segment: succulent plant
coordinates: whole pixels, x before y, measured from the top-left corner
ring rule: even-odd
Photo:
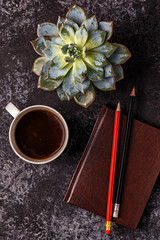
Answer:
[[[49,22],[45,22],[38,25],[37,33],[38,38],[31,42],[35,51],[42,56],[35,60],[32,68],[33,72],[39,76],[38,83],[38,88],[51,91],[52,90],[57,89],[57,94],[61,100],[69,100],[74,97],[74,100],[80,105],[86,108],[95,100],[95,91],[94,87],[104,91],[114,90],[116,82],[124,78],[122,66],[121,65],[130,58],[131,55],[129,51],[124,45],[116,43],[112,43],[109,41],[113,32],[113,21],[108,22],[104,21],[98,23],[95,15],[89,18],[88,17],[86,11],[76,4],[66,13],[66,18],[58,17],[57,25]]]

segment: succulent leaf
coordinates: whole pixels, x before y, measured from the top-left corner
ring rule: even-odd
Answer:
[[[98,29],[98,23],[96,17],[96,15],[95,15],[91,17],[82,22],[82,25],[85,25],[86,29],[87,29],[88,33],[92,33],[91,32]]]
[[[83,47],[82,50],[82,58],[85,58],[86,56],[87,51],[86,47]]]
[[[73,73],[75,80],[81,82],[81,83],[85,80],[87,72],[87,68],[86,65],[82,59],[77,59],[73,64]]]
[[[73,63],[74,61],[74,59],[70,57],[66,56],[64,59],[65,61],[69,63]]]
[[[46,47],[47,46],[45,41],[43,37],[40,37],[32,41],[31,42],[31,43],[34,49],[39,55],[43,56],[44,54],[42,52]]]
[[[104,69],[100,67],[95,67],[87,63],[86,64],[88,68],[87,74],[89,79],[92,81],[103,81],[104,73]]]
[[[56,80],[50,79],[46,79],[47,75],[47,72],[49,67],[51,63],[51,61],[49,61],[45,63],[43,67],[41,75],[38,80],[38,88],[42,88],[41,89],[50,91],[56,89],[58,87],[59,87],[63,80]]]
[[[49,60],[45,57],[40,57],[36,59],[33,64],[32,70],[36,75],[40,76],[40,75],[42,71],[43,65]]]
[[[63,18],[60,16],[58,16],[57,27],[60,32],[61,26],[62,28],[62,23],[65,23],[65,18]],[[68,25],[69,25],[69,24],[68,23]]]
[[[75,33],[75,42],[79,47],[83,47],[85,44],[88,38],[88,33],[85,26],[83,24]]]
[[[108,64],[108,65],[104,67],[104,77],[110,77],[115,76],[115,74],[112,64]]]
[[[48,37],[45,37],[45,41],[47,46],[49,46],[50,44],[61,45],[62,46],[66,43],[58,36],[52,36]]]
[[[72,27],[66,24],[62,24],[62,26],[60,30],[60,35],[63,40],[66,44],[69,44],[74,43],[74,31]]]
[[[65,77],[69,71],[71,69],[72,65],[70,62],[69,64],[65,66],[65,67],[61,69],[57,69],[53,66],[50,66],[48,70],[48,74],[47,78],[57,80],[61,79]]]
[[[70,70],[70,72],[65,76],[63,80],[63,84],[62,86],[63,90],[68,97],[68,101],[69,100],[76,95],[79,91],[75,86],[74,81],[74,74],[71,72],[74,70]]]
[[[57,88],[57,94],[61,101],[68,100],[68,98],[64,92],[62,86],[61,84],[61,86]],[[63,80],[63,79],[62,78],[62,80]]]
[[[123,69],[121,65],[113,65],[115,64],[112,65],[115,73],[115,78],[116,82],[119,81],[124,78],[124,73]]]
[[[88,88],[90,84],[90,80],[87,78],[86,78],[83,83],[81,83],[77,81],[76,82],[74,78],[74,82],[75,86],[81,93],[82,91],[83,95]]]
[[[75,31],[79,28],[78,24],[71,20],[72,19],[66,18],[65,21],[65,23],[72,27],[74,30]]]
[[[73,21],[72,20],[67,18],[63,18],[59,16],[58,19],[57,26],[60,31],[61,25],[62,27],[62,23],[64,23],[72,27],[75,31],[79,28],[78,24]]]
[[[67,44],[65,45],[61,48],[63,54],[67,54],[68,46],[70,45]]]
[[[75,31],[79,29],[79,27],[77,23],[68,18],[66,18],[65,21],[65,23],[71,26]]]
[[[102,53],[103,54],[108,58],[114,53],[117,48],[117,47],[110,43],[106,41],[107,42],[105,42],[101,45],[97,47],[92,49],[92,51]]]
[[[115,88],[115,78],[113,77],[108,77],[103,79],[105,80],[103,81],[95,81],[93,82],[94,86],[103,91],[105,91],[114,90]]]
[[[89,35],[87,42],[85,45],[85,46],[87,49],[88,50],[92,49],[101,45],[105,41],[105,37],[106,33],[104,31],[98,30],[94,30],[96,31],[92,31]]]
[[[88,16],[87,15],[86,11],[84,9],[77,5],[75,5],[70,9],[69,10],[66,15],[66,17],[77,23],[79,25],[81,25],[82,22],[87,19]]]
[[[92,84],[91,83],[89,87],[86,91],[85,94],[79,93],[74,97],[75,102],[81,106],[85,108],[89,107],[93,102],[95,99],[95,90]]]
[[[62,53],[61,50],[61,46],[59,45],[52,44],[50,45],[46,48],[43,50],[43,54],[50,60],[51,60],[56,56]]]
[[[51,63],[51,61],[47,61],[49,62],[46,62],[43,66],[41,74],[42,75],[46,78],[47,78],[47,75],[49,67]]]
[[[39,37],[44,36],[50,36],[55,35],[55,36],[59,34],[57,27],[55,24],[49,22],[45,22],[41,24],[38,24],[37,33],[37,34]]]
[[[121,44],[115,43],[112,44],[117,47],[117,48],[114,53],[113,53],[109,59],[110,62],[117,65],[125,63],[131,56],[131,54],[127,47]]]
[[[108,32],[106,34],[106,40],[109,40],[111,37],[113,33],[113,21],[108,21],[110,22],[105,21],[101,21],[103,22],[100,22],[98,27],[99,27],[100,30]]]
[[[60,55],[56,56],[52,59],[51,66],[55,67],[56,69],[60,69],[64,67],[69,63],[67,62],[66,62],[64,58],[65,58],[64,55]]]
[[[95,67],[105,67],[103,66],[107,65],[107,61],[105,56],[102,54],[97,52],[93,52],[89,51],[86,55],[85,57],[85,61],[89,63],[91,65]]]
[[[48,91],[51,91],[59,87],[63,80],[61,78],[60,80],[46,79],[45,78],[43,75],[41,75],[38,80],[38,88]]]

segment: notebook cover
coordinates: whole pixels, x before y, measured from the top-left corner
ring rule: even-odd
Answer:
[[[114,122],[114,111],[103,105],[100,112],[86,147],[76,169],[65,196],[64,201],[89,211],[105,218],[106,214],[107,198],[111,153]],[[137,120],[133,120],[131,135],[125,173],[119,216],[119,218],[112,219],[117,223],[130,228],[136,229],[152,190],[160,170],[160,130]],[[121,119],[119,141],[116,168],[116,174],[114,192],[115,193],[120,166],[121,157],[125,130],[126,116],[121,113]]]

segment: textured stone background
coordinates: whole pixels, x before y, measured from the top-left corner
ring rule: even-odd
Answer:
[[[160,189],[159,178],[156,183],[140,222],[137,230],[131,230],[115,224],[112,227],[112,232],[110,236],[104,234],[105,220],[86,211],[62,202],[66,190],[89,137],[102,103],[114,107],[120,98],[123,111],[127,111],[128,96],[135,83],[136,89],[136,106],[135,117],[147,123],[160,128],[160,49],[159,45],[160,35],[160,14],[160,2],[156,0],[152,1],[148,0],[82,0],[77,2],[70,0],[66,1],[62,0],[1,0],[1,51],[0,64],[1,68],[0,101],[1,112],[0,137],[1,191],[1,212],[0,216],[1,226],[0,240],[70,240],[94,240],[115,239],[142,240],[159,239],[158,230],[160,226]],[[117,90],[110,92],[97,91],[96,101],[86,110],[76,105],[73,101],[61,103],[55,92],[47,92],[37,89],[37,77],[31,72],[32,64],[37,55],[33,50],[30,41],[36,38],[36,30],[37,24],[46,21],[56,22],[58,15],[64,16],[69,7],[76,3],[84,7],[91,17],[96,12],[98,20],[114,20],[114,28],[113,41],[127,45],[133,56],[128,62],[124,64],[125,78],[117,84]],[[9,145],[8,136],[8,131],[12,118],[3,108],[10,100],[20,109],[36,104],[48,105],[60,111],[68,123],[70,131],[70,138],[68,146],[62,156],[55,161],[41,166],[37,166],[25,163],[16,156]]]

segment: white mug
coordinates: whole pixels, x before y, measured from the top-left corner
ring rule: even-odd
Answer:
[[[65,120],[61,114],[59,112],[52,108],[47,106],[41,105],[35,105],[28,107],[21,111],[17,108],[10,102],[6,107],[6,109],[14,118],[10,126],[9,133],[9,138],[10,144],[15,153],[22,159],[26,161],[27,162],[37,164],[42,164],[50,162],[54,160],[60,155],[61,155],[67,145],[69,136],[69,132],[67,124]],[[59,118],[64,128],[64,139],[62,147],[54,154],[56,155],[49,156],[44,159],[35,159],[24,154],[19,148],[16,143],[15,136],[15,131],[17,124],[22,117],[27,113],[28,113],[33,110],[47,110],[51,112]]]

